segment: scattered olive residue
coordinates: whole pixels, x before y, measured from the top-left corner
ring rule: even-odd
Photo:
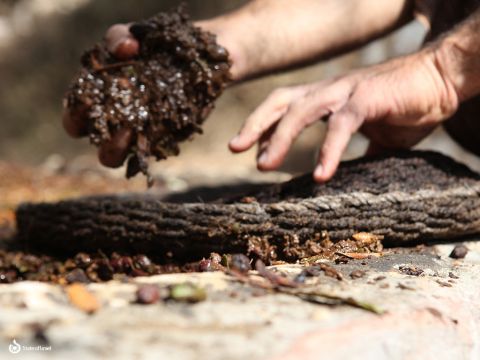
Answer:
[[[120,61],[110,54],[103,43],[86,52],[81,59],[82,68],[70,87],[66,97],[66,105],[70,111],[80,113],[84,116],[87,122],[87,129],[91,142],[97,146],[111,139],[114,133],[121,129],[130,129],[133,135],[129,150],[127,173],[127,178],[142,172],[148,176],[148,157],[153,156],[159,160],[179,153],[178,143],[189,138],[195,133],[201,133],[200,126],[214,106],[214,100],[219,97],[230,78],[230,64],[228,51],[216,43],[215,36],[196,27],[191,23],[184,9],[181,7],[175,11],[168,13],[161,13],[147,20],[136,23],[131,26],[130,31],[140,42],[139,55],[128,61]]]
[[[101,282],[112,280],[123,280],[133,277],[175,273],[220,271],[242,275],[247,274],[252,268],[252,261],[259,258],[258,254],[253,253],[248,256],[241,254],[220,254],[212,252],[208,258],[187,262],[166,262],[164,258],[150,257],[144,254],[105,253],[99,250],[95,253],[85,252],[80,252],[72,256],[53,256],[22,251],[17,248],[6,248],[0,250],[0,283],[10,283],[27,280],[48,282],[62,284],[78,283]],[[344,259],[348,261],[355,258],[354,254],[364,255],[368,256],[377,254],[383,250],[381,239],[373,234],[363,233],[356,233],[354,238],[333,243],[329,239],[325,239],[316,245],[316,256],[303,259],[301,263],[305,265],[314,265],[328,276],[342,280],[342,275],[332,267],[320,262],[324,260],[333,260]],[[303,276],[313,275],[309,273]]]
[[[181,265],[167,264],[160,264],[143,254],[131,255],[121,255],[117,253],[113,253],[108,256],[100,252],[95,254],[79,253],[72,257],[62,259],[44,255],[33,254],[21,251],[14,251],[0,250],[0,283],[11,283],[25,280],[49,282],[61,284],[99,282],[115,279],[121,280],[127,277],[145,276],[169,273],[188,272],[199,271],[198,263],[190,263]]]
[[[450,258],[457,259],[461,259],[465,258],[468,253],[468,249],[465,245],[461,244],[459,244],[454,247],[449,256]]]

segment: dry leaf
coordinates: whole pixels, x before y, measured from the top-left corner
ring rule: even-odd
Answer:
[[[93,313],[100,308],[100,304],[98,300],[95,295],[90,292],[84,285],[80,284],[73,284],[66,287],[66,292],[68,296],[70,303],[79,309],[87,313]]]
[[[367,245],[379,241],[383,240],[384,236],[366,232],[358,232],[360,233],[353,234],[352,237],[355,240]]]
[[[382,254],[380,253],[354,253],[356,252],[343,253],[337,252],[338,255],[347,257],[348,258],[357,260],[361,260],[371,258],[377,258],[382,256]]]

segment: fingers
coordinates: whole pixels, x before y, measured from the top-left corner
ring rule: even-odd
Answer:
[[[287,153],[295,139],[296,139],[303,129],[330,112],[328,108],[324,107],[313,99],[308,98],[306,101],[300,101],[291,106],[287,112],[279,122],[277,127],[271,134],[268,142],[268,146],[264,147],[258,157],[258,168],[261,170],[272,170],[278,168],[284,160]]]
[[[265,131],[266,131],[285,114],[294,95],[294,90],[290,89],[278,89],[271,94],[246,120],[243,127],[237,136],[230,141],[229,146],[230,150],[234,152],[241,152],[249,149],[257,142]]]
[[[101,163],[105,166],[114,168],[119,167],[123,164],[128,154],[129,146],[132,140],[132,133],[131,129],[127,129],[123,128],[116,132],[110,141],[103,144],[99,147],[98,157]]]
[[[271,94],[264,103],[259,106],[246,121],[240,132],[229,144],[231,151],[238,152],[246,150],[259,141],[259,151],[257,162],[259,170],[272,170],[280,166],[293,142],[303,129],[317,120],[333,114],[329,122],[326,137],[319,158],[319,163],[314,173],[315,181],[324,182],[331,178],[338,167],[341,157],[353,133],[359,129],[364,119],[356,109],[363,108],[355,105],[362,104],[362,98],[358,96],[351,96],[352,85],[346,80],[327,84],[317,84],[315,89],[302,87],[278,90]]]
[[[117,24],[110,27],[107,31],[105,36],[105,40],[108,51],[120,60],[126,60],[130,59],[138,54],[139,50],[139,43],[130,32],[129,29],[130,25],[126,24]]]
[[[346,106],[343,109],[331,116],[328,125],[326,136],[320,152],[318,164],[313,175],[315,181],[320,182],[328,181],[334,174],[340,162],[342,155],[348,144],[353,133],[357,131],[363,121],[363,118]]]
[[[87,125],[85,120],[87,108],[85,106],[77,108],[65,108],[63,113],[62,120],[63,126],[68,135],[74,138],[82,137],[87,135]]]
[[[259,170],[265,170],[258,164],[260,164],[264,161],[263,159],[265,151],[266,151],[270,144],[271,138],[277,127],[278,123],[278,122],[274,124],[269,128],[269,129],[262,134],[258,142],[257,161],[257,166]]]
[[[100,162],[104,165],[110,167],[118,167],[122,165],[128,154],[128,149],[132,139],[132,131],[129,129],[122,129],[115,133],[111,140],[101,145],[98,155]],[[63,116],[63,125],[67,133],[74,138],[82,137],[87,135],[87,125],[85,120],[86,106],[79,109],[65,109]]]

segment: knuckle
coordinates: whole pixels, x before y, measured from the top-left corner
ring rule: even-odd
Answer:
[[[278,144],[282,145],[291,143],[293,137],[291,131],[284,130],[282,131],[277,131],[274,136],[272,140],[272,143]]]
[[[241,131],[241,132],[243,135],[252,133],[256,133],[260,131],[260,125],[258,119],[254,116],[252,115],[246,120],[243,128]]]
[[[356,85],[352,94],[352,98],[357,99],[361,98],[365,96],[369,96],[371,94],[374,87],[371,81],[366,80],[360,82]]]
[[[284,101],[290,98],[291,90],[290,88],[286,87],[281,87],[272,91],[269,97],[271,99],[280,101]]]
[[[108,28],[106,32],[106,38],[113,37],[121,36],[129,33],[128,26],[127,26],[124,24],[114,24]]]
[[[299,99],[290,103],[288,107],[287,114],[289,114],[289,122],[296,122],[298,119],[300,114],[304,111],[306,102],[304,99]]]

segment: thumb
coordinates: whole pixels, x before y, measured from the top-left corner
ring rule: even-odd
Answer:
[[[139,43],[131,33],[129,29],[131,24],[117,24],[110,27],[107,31],[105,36],[105,40],[108,51],[120,60],[127,60],[139,54]]]

